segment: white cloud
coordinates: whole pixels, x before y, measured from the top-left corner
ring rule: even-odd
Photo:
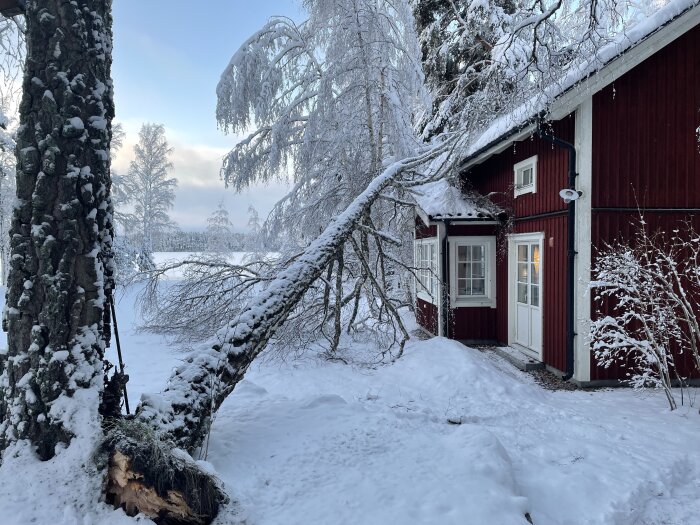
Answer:
[[[188,144],[179,140],[175,133],[165,130],[170,144],[175,150],[171,158],[174,165],[172,176],[178,179],[175,204],[170,216],[185,230],[200,230],[205,228],[207,219],[215,209],[219,202],[223,200],[229,212],[234,227],[239,231],[246,231],[249,205],[253,205],[262,217],[266,216],[277,201],[285,195],[286,187],[280,184],[253,187],[239,194],[230,188],[226,188],[220,174],[222,158],[229,150],[209,146]],[[125,173],[134,155],[134,148],[140,123],[124,122],[126,137],[123,147],[115,156],[113,167],[117,172]]]

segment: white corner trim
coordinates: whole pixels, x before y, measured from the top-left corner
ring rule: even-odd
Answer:
[[[577,151],[577,167],[578,175],[576,183],[577,190],[583,193],[576,203],[576,236],[575,283],[576,295],[574,307],[576,337],[574,343],[574,379],[581,382],[588,382],[591,378],[591,355],[589,334],[591,318],[591,295],[589,289],[591,270],[592,235],[591,231],[592,217],[592,166],[593,134],[593,98],[590,96],[577,107],[575,121],[575,144]]]
[[[518,196],[530,193],[536,193],[537,183],[537,170],[538,156],[535,155],[517,163],[513,166],[514,188],[514,195],[517,199]],[[532,185],[521,188],[518,185],[518,172],[529,167],[532,167],[533,175]]]
[[[444,317],[446,313],[444,310],[445,303],[444,299],[446,291],[444,290],[445,286],[446,278],[444,274],[443,253],[443,242],[447,233],[445,223],[437,223],[437,245],[438,283],[438,303],[437,307],[438,313],[438,324],[437,335],[443,337],[447,335],[444,332]]]

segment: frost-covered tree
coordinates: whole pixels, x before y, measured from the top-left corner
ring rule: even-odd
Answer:
[[[248,220],[247,224],[248,230],[246,234],[246,249],[253,251],[259,251],[264,242],[262,238],[263,229],[258,211],[253,205],[249,205],[248,210]]]
[[[17,138],[17,201],[12,222],[11,261],[3,326],[8,333],[8,352],[0,356],[0,448],[28,443],[41,459],[50,459],[79,435],[100,435],[98,408],[102,389],[104,349],[109,336],[104,318],[112,287],[111,243],[112,239],[112,209],[110,199],[109,150],[113,107],[111,75],[111,2],[107,0],[78,0],[71,2],[55,0],[27,1],[27,59]]]
[[[421,65],[411,10],[405,0],[305,0],[309,18],[299,25],[286,18],[274,18],[247,40],[235,54],[222,76],[218,89],[217,120],[225,131],[252,132],[225,157],[222,172],[228,184],[239,190],[255,183],[290,177],[293,185],[288,195],[278,203],[268,222],[269,231],[282,233],[302,246],[321,231],[330,219],[346,207],[380,171],[387,159],[400,158],[410,153],[417,145],[412,129],[414,116],[423,102]]]
[[[17,108],[21,94],[21,78],[23,70],[26,50],[24,35],[24,20],[16,20],[0,17],[0,286],[5,284],[9,265],[10,242],[9,235],[12,213],[15,201],[15,177],[14,132],[17,126]]]
[[[164,125],[148,123],[143,125],[139,133],[139,140],[134,149],[136,158],[131,162],[128,172],[120,179],[121,185],[120,193],[125,196],[121,203],[129,202],[134,209],[130,216],[124,215],[128,233],[146,261],[150,259],[157,240],[177,227],[168,215],[174,204],[177,179],[168,177],[173,167],[170,157],[173,151],[166,139]]]
[[[483,72],[489,68],[491,61],[491,51],[510,28],[516,7],[520,2],[516,0],[469,0],[465,1],[451,0],[414,0],[414,9],[427,85],[433,97],[433,108],[421,124],[425,136],[430,136],[451,127],[450,122],[471,97],[483,88]]]
[[[310,18],[300,25],[285,18],[274,18],[247,40],[235,54],[219,82],[217,116],[221,127],[229,131],[245,132],[254,130],[225,157],[222,171],[227,183],[239,190],[251,184],[289,176],[293,185],[289,193],[277,204],[263,227],[266,240],[281,241],[282,253],[276,265],[264,264],[263,282],[283,268],[369,185],[389,161],[406,157],[421,145],[413,132],[414,114],[424,108],[423,78],[411,9],[406,0],[343,0],[303,2]],[[398,186],[394,196],[368,207],[352,249],[339,254],[322,281],[308,289],[305,299],[283,328],[287,348],[309,348],[316,338],[326,338],[330,356],[338,349],[343,323],[351,333],[369,326],[379,331],[386,329],[386,338],[375,338],[383,350],[402,347],[407,333],[396,311],[405,304],[406,294],[400,293],[397,276],[405,272],[403,265],[412,258],[399,237],[407,237],[410,203],[400,198]],[[221,280],[219,305],[231,304],[228,295],[238,289]],[[190,299],[183,296],[172,296],[172,304]],[[196,315],[200,312],[189,308],[183,315]],[[210,311],[202,310],[203,319],[211,319]],[[221,275],[229,275],[230,268],[220,268]],[[212,293],[210,288],[193,296]]]
[[[12,153],[14,141],[10,135],[0,130],[0,286],[5,286],[7,275],[9,268],[10,244],[9,232],[11,223],[12,212],[15,202],[15,165],[14,154]]]
[[[230,220],[228,211],[225,206],[223,200],[219,202],[216,210],[211,214],[207,221],[206,235],[207,235],[208,250],[215,253],[226,252],[230,251],[230,247],[232,240],[232,230],[233,226]]]

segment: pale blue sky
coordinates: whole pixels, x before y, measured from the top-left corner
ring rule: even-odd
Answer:
[[[116,158],[114,169],[125,172],[132,155],[132,149],[142,122],[152,122],[165,124],[169,141],[175,149],[173,174],[180,182],[172,217],[185,229],[200,229],[205,227],[207,218],[222,197],[238,230],[246,227],[248,203],[255,205],[262,214],[266,214],[276,200],[283,195],[283,188],[258,188],[237,196],[231,189],[225,189],[218,173],[221,158],[235,143],[236,137],[225,135],[217,129],[215,114],[216,99],[215,88],[222,72],[238,47],[272,15],[283,15],[298,19],[303,16],[297,0],[114,0],[114,52],[113,75],[115,86],[117,121],[122,122],[127,133],[126,145]]]

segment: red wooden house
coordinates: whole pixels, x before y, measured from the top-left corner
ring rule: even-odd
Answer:
[[[700,154],[697,134],[700,121],[700,7],[697,2],[671,3],[654,20],[630,32],[627,40],[601,52],[596,61],[602,65],[574,79],[551,98],[546,108],[548,122],[543,129],[536,112],[511,114],[508,127],[496,121],[465,154],[461,175],[482,195],[497,195],[491,207],[473,195],[436,199],[434,188],[417,197],[415,240],[416,263],[420,268],[417,286],[417,320],[427,331],[459,340],[506,345],[584,385],[602,384],[625,377],[625,369],[597,367],[587,337],[591,316],[590,267],[597,248],[618,238],[630,238],[641,207],[650,226],[671,230],[688,219],[700,219]],[[511,220],[506,225],[498,207],[511,210]]]

